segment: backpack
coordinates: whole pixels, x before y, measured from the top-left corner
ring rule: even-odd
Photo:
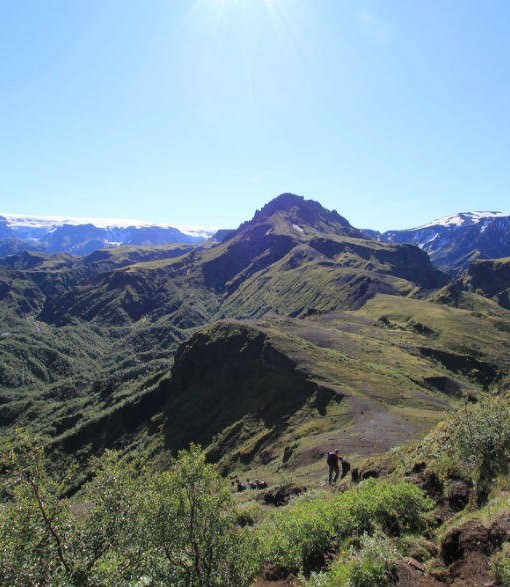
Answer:
[[[327,456],[327,464],[332,467],[338,467],[338,458],[334,452],[329,452]]]

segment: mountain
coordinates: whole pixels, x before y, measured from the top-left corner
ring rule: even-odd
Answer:
[[[171,317],[178,327],[187,328],[200,326],[213,319],[259,317],[269,313],[298,316],[339,309],[359,307],[378,292],[401,295],[443,286],[447,277],[432,266],[425,253],[412,246],[379,243],[366,238],[337,213],[326,210],[316,202],[285,193],[271,202],[220,243],[197,245],[176,256],[174,247],[167,256],[119,266],[112,265],[109,271],[87,272],[90,259],[86,257],[74,266],[81,268],[83,279],[59,295],[46,298],[40,313],[42,319],[57,324],[70,323],[77,319],[115,325],[142,319],[155,320],[162,316]]]
[[[425,251],[414,245],[378,241],[361,232],[336,212],[294,194],[281,194],[237,228],[200,243],[114,246],[79,257],[66,252],[24,251],[0,259],[0,448],[17,455],[20,430],[46,446],[53,478],[72,466],[62,488],[74,511],[86,516],[94,499],[84,493],[96,456],[113,447],[132,464],[145,463],[149,475],[169,467],[171,457],[191,443],[200,443],[209,462],[216,463],[221,474],[267,481],[268,489],[232,494],[239,508],[235,524],[248,524],[269,543],[267,528],[281,527],[290,537],[260,555],[265,579],[283,578],[299,567],[280,566],[282,554],[297,540],[318,546],[317,554],[299,543],[296,552],[313,552],[314,569],[322,570],[339,543],[322,541],[332,534],[332,516],[358,530],[358,519],[384,529],[402,552],[404,569],[397,584],[468,584],[472,576],[488,582],[489,555],[509,536],[506,456],[491,458],[508,436],[502,426],[510,388],[510,259],[477,260],[452,278],[432,265]],[[462,453],[466,435],[491,448],[490,465],[477,485],[472,483],[472,470]],[[334,488],[325,485],[327,452],[337,447],[353,471]],[[404,517],[421,502],[425,521],[413,535],[394,533],[395,517]],[[274,513],[270,509],[305,491],[305,497]],[[115,483],[124,476],[120,460],[112,470]],[[461,447],[454,433],[466,421]],[[432,513],[421,489],[438,505]],[[144,480],[135,491],[144,498]],[[483,510],[472,508],[490,498]],[[121,495],[114,486],[108,494]]]
[[[43,251],[54,253],[64,252],[76,255],[86,255],[98,249],[123,245],[155,245],[171,243],[194,243],[201,242],[211,237],[217,230],[198,227],[178,227],[134,220],[85,218],[44,217],[9,214],[0,214],[0,257],[26,250]]]
[[[510,214],[498,212],[468,212],[442,218],[420,227],[407,230],[394,230],[381,233],[374,231],[363,231],[366,235],[383,242],[415,244],[428,253],[433,263],[442,270],[457,272],[467,267],[471,261],[478,259],[488,259],[501,258],[510,256]]]
[[[264,207],[252,220],[243,224],[236,230],[230,230],[195,227],[175,227],[135,220],[83,218],[44,217],[0,214],[0,258],[25,251],[58,253],[62,252],[83,256],[100,249],[120,246],[159,245],[178,243],[188,244],[204,242],[209,239],[223,244],[253,225],[262,226],[266,220],[274,224],[271,228],[273,234],[285,234],[295,239],[302,228],[304,238],[314,233],[375,240],[383,243],[416,245],[428,254],[432,262],[440,269],[447,272],[458,272],[466,268],[471,261],[478,259],[504,258],[510,256],[510,215],[499,212],[467,212],[438,219],[420,227],[406,230],[391,230],[383,233],[367,229],[360,231],[353,227],[335,211],[325,211],[319,203],[300,205],[294,194],[283,194]],[[280,226],[276,219],[278,215],[282,216]]]
[[[284,466],[301,478],[319,477],[322,453],[335,443],[353,464],[421,436],[464,398],[474,401],[485,392],[508,384],[510,376],[510,311],[480,294],[494,295],[475,286],[456,285],[432,265],[426,253],[415,246],[381,242],[368,238],[336,212],[294,194],[281,194],[220,240],[201,243],[111,247],[82,257],[29,250],[0,260],[0,428],[6,441],[20,426],[43,436],[64,462],[71,457],[85,464],[90,456],[110,447],[158,460],[194,441],[202,443],[210,459],[219,463],[223,470],[274,476]],[[456,300],[448,299],[447,288],[456,287]]]

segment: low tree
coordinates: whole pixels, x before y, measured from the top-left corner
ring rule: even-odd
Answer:
[[[81,585],[115,584],[115,578],[132,577],[136,572],[132,560],[138,560],[139,551],[130,529],[134,526],[131,513],[136,493],[133,466],[120,460],[116,453],[109,453],[96,462],[97,474],[82,495],[78,506],[63,496],[74,470],[70,469],[63,478],[57,480],[51,473],[45,450],[41,442],[34,442],[20,432],[15,442],[2,452],[2,468],[6,474],[5,483],[8,498],[0,509],[0,583],[12,585]]]
[[[206,463],[203,451],[192,445],[189,450],[181,451],[168,470],[154,477],[143,497],[143,505],[140,511],[143,522],[145,543],[153,548],[150,567],[153,578],[166,584],[202,587],[209,586],[237,586],[248,585],[257,567],[257,549],[255,540],[249,531],[236,526],[237,512],[225,481],[217,472],[213,465]]]
[[[249,585],[258,565],[256,543],[250,531],[237,526],[237,512],[226,483],[213,466],[206,463],[203,451],[195,446],[179,454],[166,472],[153,472],[141,465],[139,461],[128,461],[112,450],[91,462],[92,478],[73,501],[64,497],[72,471],[59,481],[51,473],[43,445],[21,434],[2,454],[0,471],[4,473],[6,499],[0,506],[0,584],[19,586],[114,586],[124,584],[179,585],[192,587]]]

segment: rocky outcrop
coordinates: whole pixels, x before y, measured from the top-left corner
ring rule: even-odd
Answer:
[[[289,418],[308,403],[319,412],[336,396],[335,392],[312,382],[263,330],[233,322],[219,324],[196,334],[180,347],[176,355],[171,379],[167,384],[168,400],[165,409],[166,422],[165,429],[166,446],[171,449],[180,448],[193,441],[208,447],[208,458],[217,461],[226,455],[229,461],[250,462],[256,458],[269,459],[272,444],[282,433]]]
[[[483,260],[473,262],[463,274],[459,277],[459,284],[462,289],[480,294],[493,300],[505,308],[510,308],[510,257],[505,259]]]
[[[490,584],[489,565],[489,557],[500,548],[503,542],[510,539],[510,514],[506,513],[495,519],[490,525],[486,526],[477,520],[469,520],[460,526],[450,529],[442,541],[441,548],[442,559],[447,566],[447,571],[441,575],[445,582],[456,585],[475,586]]]

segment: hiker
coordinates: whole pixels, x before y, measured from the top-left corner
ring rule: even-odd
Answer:
[[[340,472],[339,465],[339,461],[343,459],[340,457],[338,449],[334,449],[336,450],[328,452],[327,459],[327,463],[329,467],[329,472],[328,481],[330,485],[337,482]]]

